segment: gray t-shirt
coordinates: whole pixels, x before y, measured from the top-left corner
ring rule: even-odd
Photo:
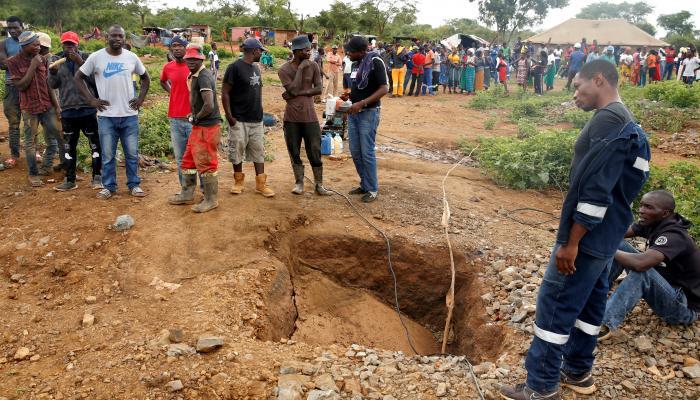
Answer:
[[[571,166],[571,174],[575,171],[581,161],[595,143],[605,138],[613,131],[620,131],[627,122],[634,120],[633,116],[624,104],[620,102],[614,102],[609,104],[605,107],[597,110],[581,131],[576,140],[574,147],[574,153]]]
[[[81,72],[87,76],[94,76],[97,89],[100,99],[108,101],[110,105],[103,111],[98,111],[98,116],[111,117],[124,117],[138,115],[138,111],[132,109],[128,102],[136,96],[132,74],[142,75],[147,71],[136,54],[123,48],[121,54],[117,56],[110,55],[105,48],[91,54],[80,68]]]

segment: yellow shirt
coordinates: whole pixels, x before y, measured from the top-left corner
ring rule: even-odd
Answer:
[[[451,63],[456,64],[460,62],[460,58],[458,54],[450,54],[448,57],[448,59]]]

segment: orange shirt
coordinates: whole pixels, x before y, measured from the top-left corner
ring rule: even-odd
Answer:
[[[647,68],[656,68],[656,64],[657,60],[655,55],[651,54],[650,53],[647,57],[646,62],[647,60]]]
[[[429,50],[425,55],[426,58],[425,63],[425,67],[431,68],[433,64],[434,54],[435,53],[431,50]]]

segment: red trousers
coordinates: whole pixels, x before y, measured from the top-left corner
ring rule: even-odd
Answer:
[[[218,168],[218,162],[217,149],[221,138],[220,125],[218,124],[213,126],[193,126],[183,156],[181,164],[181,168],[183,172],[192,174],[197,172],[201,175],[207,173],[212,174],[217,172]]]

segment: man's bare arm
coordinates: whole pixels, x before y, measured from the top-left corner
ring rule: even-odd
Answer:
[[[8,58],[5,48],[4,41],[0,41],[0,69],[5,70],[7,69],[6,61]]]
[[[660,252],[654,249],[650,249],[642,253],[631,253],[618,250],[613,258],[621,264],[630,269],[639,272],[644,272],[658,265],[665,260],[665,256]]]
[[[212,113],[214,109],[214,98],[213,91],[209,90],[200,91],[203,101],[203,105],[201,109],[194,118],[197,120],[203,119]]]

